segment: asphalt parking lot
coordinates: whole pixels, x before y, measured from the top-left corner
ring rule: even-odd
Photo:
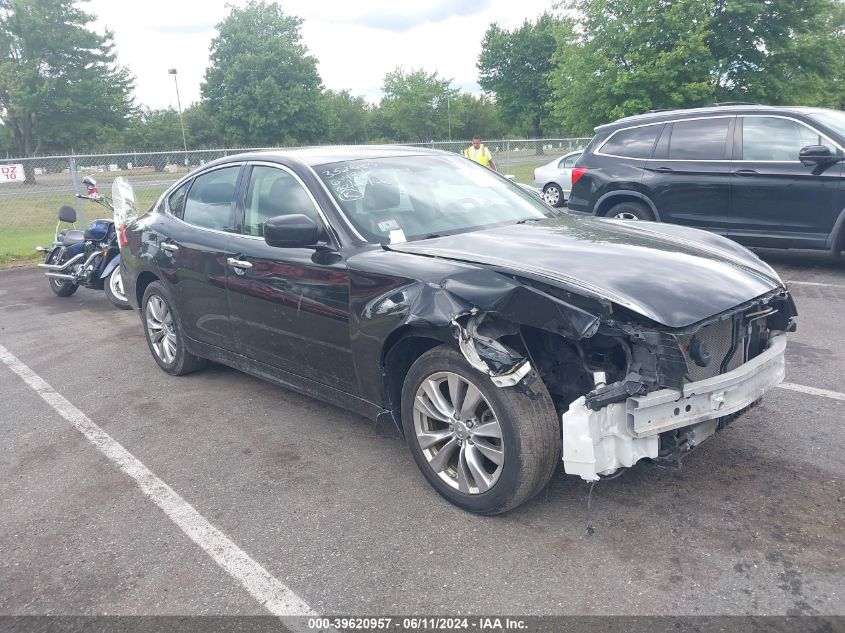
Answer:
[[[485,519],[462,512],[440,499],[419,474],[401,438],[363,418],[218,365],[181,379],[163,374],[150,357],[136,313],[113,309],[101,292],[81,289],[68,300],[53,296],[42,273],[34,269],[0,271],[0,345],[124,448],[240,550],[316,612],[358,614],[726,614],[829,615],[845,613],[845,395],[845,326],[845,265],[820,254],[764,252],[790,286],[800,310],[799,331],[789,337],[787,387],[776,389],[762,404],[688,457],[679,471],[642,463],[615,480],[599,483],[592,493],[592,536],[587,536],[587,483],[558,472],[546,494],[503,516]],[[0,614],[265,614],[266,609],[218,559],[208,554],[124,472],[8,366],[0,365]]]

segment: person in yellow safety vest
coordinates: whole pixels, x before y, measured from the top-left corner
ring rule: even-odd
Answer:
[[[463,155],[471,160],[491,169],[498,171],[497,167],[490,151],[486,146],[481,143],[480,137],[474,135],[471,145],[463,151]]]

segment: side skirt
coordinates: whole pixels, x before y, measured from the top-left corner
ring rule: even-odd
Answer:
[[[378,419],[385,420],[390,415],[390,411],[358,397],[304,377],[299,376],[221,348],[194,340],[186,336],[186,345],[189,351],[196,355],[230,367],[302,394],[348,410],[373,420]]]

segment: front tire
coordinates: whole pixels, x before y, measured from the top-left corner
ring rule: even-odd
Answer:
[[[525,502],[544,488],[554,472],[560,456],[560,427],[552,400],[541,380],[534,381],[530,395],[515,387],[497,388],[488,376],[472,368],[458,351],[446,346],[440,346],[425,353],[413,364],[406,377],[402,394],[402,421],[409,448],[421,472],[438,493],[455,505],[467,511],[487,515],[503,513]]]
[[[127,310],[132,308],[126,296],[120,271],[120,266],[117,266],[110,274],[104,285],[104,289],[106,296],[113,305],[121,309]]]
[[[207,361],[192,354],[186,349],[181,323],[166,294],[163,285],[159,282],[151,282],[146,289],[141,304],[141,314],[145,337],[153,357],[162,370],[171,375],[184,375],[198,370],[204,367]]]
[[[544,201],[551,206],[556,207],[562,207],[565,201],[564,195],[560,187],[556,183],[551,183],[544,186],[543,193]]]

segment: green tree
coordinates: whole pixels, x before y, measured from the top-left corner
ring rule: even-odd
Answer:
[[[360,96],[354,96],[347,90],[338,91],[326,90],[324,96],[327,114],[326,131],[326,140],[335,143],[353,144],[366,142],[369,138],[372,115],[372,108],[365,98]]]
[[[88,28],[94,18],[77,7],[73,0],[0,0],[0,118],[9,131],[16,151],[21,156],[31,156],[42,152],[87,149],[109,131],[123,128],[132,109],[132,78],[125,68],[116,65],[111,31],[101,35]]]
[[[552,68],[552,56],[556,49],[555,29],[558,23],[552,15],[545,13],[535,22],[525,21],[522,26],[510,32],[494,23],[490,26],[482,41],[482,51],[478,59],[479,83],[484,90],[494,93],[503,122],[514,128],[530,127],[530,133],[535,139],[543,136],[552,93],[547,77]]]
[[[841,90],[832,90],[832,85],[841,86],[845,61],[845,10],[839,0],[708,0],[712,21],[712,34],[708,41],[715,64],[713,72],[717,101],[739,100],[771,104],[829,105],[842,107]]]
[[[503,137],[506,131],[505,126],[501,119],[497,105],[488,95],[477,96],[464,93],[457,96],[456,100],[451,103],[451,138],[465,140],[471,139],[474,135],[478,135],[485,139],[495,139]]]
[[[182,144],[181,126],[178,112],[174,108],[154,110],[142,107],[124,132],[122,139],[122,143],[126,149],[153,151],[159,151],[177,149],[181,148]]]
[[[769,104],[842,106],[845,101],[845,8],[840,0],[613,0],[568,0],[561,7],[577,17],[574,29],[560,21],[556,30],[557,46],[553,59],[555,69],[548,78],[553,91],[552,116],[572,132],[590,134],[595,125],[651,109],[689,107],[720,101],[746,101]]]
[[[208,104],[203,102],[193,104],[183,111],[183,115],[189,147],[193,149],[210,148],[218,148],[225,145],[224,141],[209,110]]]
[[[459,91],[451,87],[451,80],[439,78],[437,72],[429,73],[422,69],[406,72],[403,68],[399,67],[385,75],[382,89],[384,96],[379,107],[383,123],[391,130],[396,140],[408,142],[423,142],[446,137],[448,133],[448,118],[451,104],[456,98]]]
[[[652,109],[691,106],[712,102],[715,96],[712,76],[713,60],[708,44],[713,33],[707,0],[575,0],[566,6],[580,15],[576,30],[565,24],[558,25],[556,35],[558,43],[553,59],[555,70],[548,78],[555,94],[551,102],[552,114],[566,129],[578,134],[591,134],[595,125]]]
[[[205,75],[202,92],[210,113],[228,144],[256,146],[310,142],[318,138],[323,130],[323,106],[321,80],[317,70],[317,61],[300,41],[301,18],[284,15],[278,5],[260,0],[251,0],[242,8],[233,7],[229,16],[217,25],[218,33],[211,46],[211,64]]]

